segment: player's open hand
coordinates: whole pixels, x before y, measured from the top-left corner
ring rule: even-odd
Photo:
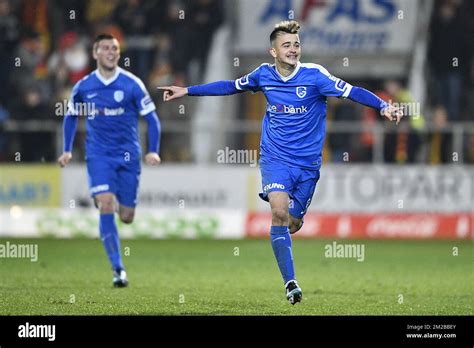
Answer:
[[[65,167],[70,161],[72,157],[72,153],[70,152],[64,152],[57,160],[58,162],[61,167]]]
[[[164,91],[163,98],[165,102],[182,97],[188,94],[188,90],[186,87],[168,86],[165,86],[161,87],[157,87],[157,89],[162,90]]]
[[[396,125],[398,125],[403,116],[404,116],[402,108],[398,107],[394,107],[393,105],[390,105],[382,110],[381,109],[381,114],[389,120],[391,121],[396,120]]]
[[[146,154],[145,159],[146,164],[149,165],[153,166],[157,165],[161,163],[161,160],[159,156],[156,152],[151,152]]]

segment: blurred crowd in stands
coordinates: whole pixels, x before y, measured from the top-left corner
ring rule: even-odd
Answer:
[[[54,139],[46,139],[51,133],[11,133],[2,135],[1,126],[5,120],[62,120],[55,113],[55,103],[68,99],[73,84],[96,67],[91,55],[91,39],[101,32],[113,33],[121,41],[122,55],[120,65],[138,75],[152,92],[157,85],[177,84],[182,86],[201,83],[214,31],[224,22],[223,2],[216,0],[161,0],[157,1],[127,0],[0,0],[0,161],[7,161],[13,148],[22,148],[26,160],[39,160],[34,151],[44,154],[40,158],[50,162],[56,156]],[[446,131],[446,125],[459,121],[474,121],[473,92],[474,68],[471,43],[473,26],[472,13],[473,6],[469,0],[437,0],[431,20],[427,58],[429,82],[428,105],[422,116],[405,118],[400,127],[384,137],[384,161],[391,163],[452,163],[452,133]],[[359,134],[329,134],[327,145],[330,161],[341,162],[346,151],[352,153],[351,161],[372,161],[375,138],[370,129],[380,118],[375,112],[343,100],[329,99],[328,120],[358,122],[366,129]],[[378,94],[389,101],[413,103],[405,81],[376,81],[369,81],[365,87],[379,89]],[[463,135],[464,162],[474,163],[474,133]],[[163,157],[173,160],[191,160],[189,150],[170,148],[165,145]],[[161,119],[174,117],[167,112],[160,112]],[[188,153],[177,157],[170,153]],[[152,93],[152,97],[158,101],[158,95]],[[430,132],[424,130],[430,124]],[[167,139],[165,134],[162,143]]]
[[[196,59],[199,65],[199,74],[202,74],[213,33],[223,20],[223,14],[218,0],[162,0],[158,2],[137,0],[106,0],[94,1],[72,0],[26,0],[22,1],[0,0],[1,66],[2,83],[0,87],[0,100],[3,104],[7,103],[12,112],[28,118],[36,118],[44,114],[41,110],[37,111],[21,109],[26,105],[36,107],[50,104],[51,100],[57,100],[68,94],[72,85],[96,67],[90,53],[91,41],[98,33],[108,32],[117,37],[122,46],[122,60],[120,64],[135,73],[147,84],[168,83],[185,84],[189,62]],[[11,96],[20,97],[15,100],[11,100]],[[11,69],[13,65],[21,69]]]
[[[73,85],[84,76],[95,69],[95,62],[91,56],[91,41],[97,35],[105,32],[114,34],[121,44],[122,57],[119,64],[139,76],[152,92],[156,86],[172,84],[183,85],[199,82],[202,77],[213,33],[223,20],[223,9],[219,0],[165,0],[153,1],[131,0],[0,0],[0,123],[8,118],[20,120],[50,120],[55,113],[55,103],[68,99]],[[41,134],[18,133],[8,139],[10,145],[16,142],[17,148],[23,148],[25,155],[24,160],[36,159],[28,154],[28,148],[34,148],[51,147],[51,139],[39,140]],[[4,136],[0,141],[0,162],[6,145]],[[46,157],[49,161],[55,154],[53,149]],[[29,147],[20,146],[26,142]],[[166,117],[166,112],[159,117]]]
[[[386,163],[415,163],[448,164],[460,161],[459,154],[453,148],[455,133],[449,126],[459,122],[474,121],[474,63],[472,34],[474,29],[474,19],[472,15],[474,7],[471,1],[453,0],[436,0],[430,24],[427,60],[428,99],[422,115],[407,88],[407,81],[388,80],[378,84],[379,89],[376,93],[385,100],[389,100],[404,105],[408,115],[398,128],[388,133],[383,142],[383,158]],[[376,121],[384,121],[371,109],[359,107],[350,102],[330,98],[327,118],[337,121],[361,121],[364,129],[360,134],[340,133],[328,137],[328,147],[330,160],[337,162],[347,161],[347,155],[351,154],[350,161],[364,162],[371,161],[376,140],[371,130]],[[474,163],[474,133],[472,129],[459,137],[459,142],[465,163]],[[377,83],[365,87],[376,91]]]

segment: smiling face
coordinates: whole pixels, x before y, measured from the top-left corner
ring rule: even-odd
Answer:
[[[94,44],[93,53],[93,57],[97,62],[98,68],[101,68],[105,70],[112,71],[117,67],[120,56],[120,46],[117,40],[115,39],[104,39],[99,41]]]
[[[296,67],[301,55],[301,49],[300,42],[298,34],[280,33],[272,43],[272,48],[270,49],[270,53],[275,60],[276,63],[281,66],[287,66],[292,68]]]

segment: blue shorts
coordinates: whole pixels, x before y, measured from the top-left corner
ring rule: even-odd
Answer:
[[[87,167],[89,187],[91,196],[94,197],[98,194],[109,192],[115,195],[120,205],[131,207],[135,207],[138,201],[139,179],[141,171],[141,164],[139,160],[129,161],[125,161],[123,157],[115,157],[96,156],[87,158]]]
[[[268,193],[275,191],[280,191],[287,192],[290,198],[289,214],[294,217],[300,219],[305,215],[310,204],[318,181],[320,177],[320,171],[294,167],[289,166],[283,163],[265,163],[260,163],[260,168],[261,172],[263,193],[258,194],[263,200],[268,201]]]

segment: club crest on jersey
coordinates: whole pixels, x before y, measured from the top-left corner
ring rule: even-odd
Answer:
[[[121,90],[116,90],[114,93],[114,100],[117,102],[121,102],[124,98],[124,92]]]
[[[299,98],[304,98],[306,96],[307,92],[307,88],[303,86],[301,86],[296,88],[296,93]]]

